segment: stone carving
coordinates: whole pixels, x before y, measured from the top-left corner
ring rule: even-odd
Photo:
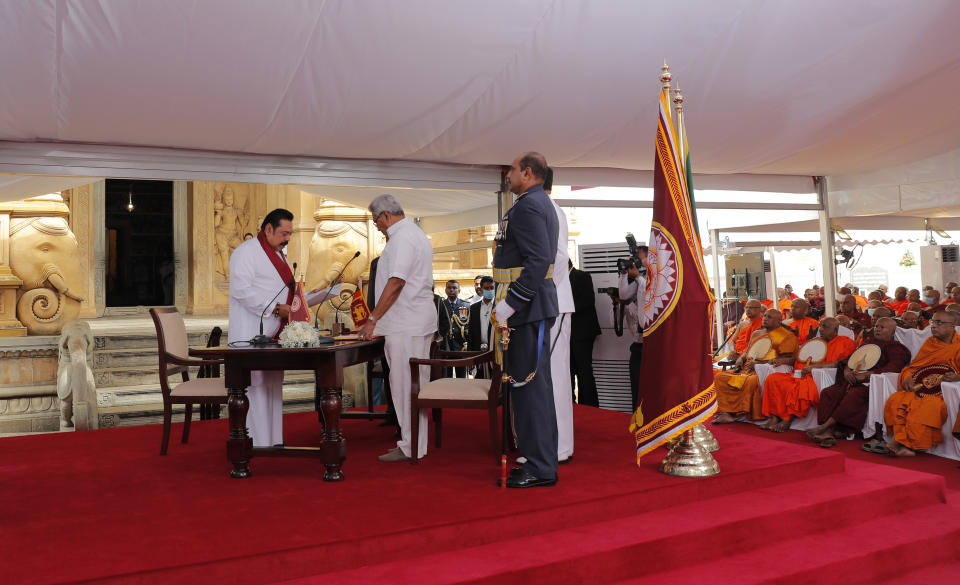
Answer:
[[[18,297],[17,314],[19,320],[31,335],[49,335],[59,333],[63,324],[77,318],[83,297],[78,294],[82,280],[81,273],[84,268],[78,261],[79,245],[64,217],[30,217],[12,219],[10,231],[10,266],[13,273],[23,281]]]
[[[63,326],[59,346],[59,358],[57,382],[57,395],[60,401],[61,425],[67,427],[74,426],[79,430],[90,430],[99,428],[99,420],[94,378],[93,373],[89,365],[93,354],[94,339],[89,324],[84,321],[72,321]]]
[[[244,230],[249,221],[249,208],[247,199],[243,197],[238,206],[232,187],[227,184],[221,192],[214,191],[214,233],[217,261],[217,272],[229,280],[229,257],[233,250],[243,242]]]
[[[370,259],[368,253],[366,215],[363,211],[345,207],[331,202],[326,202],[314,215],[316,226],[310,245],[309,263],[310,271],[307,281],[308,290],[328,287],[358,250],[362,253],[346,267],[341,278],[342,284],[355,286],[344,286],[340,295],[330,298],[320,311],[320,317],[326,328],[332,324],[334,314],[339,307],[339,320],[347,323],[352,329],[353,325],[349,318],[350,299],[359,280],[368,273]]]

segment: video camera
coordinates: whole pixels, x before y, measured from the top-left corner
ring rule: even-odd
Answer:
[[[622,274],[632,267],[636,267],[642,276],[646,276],[646,269],[639,261],[637,254],[640,248],[633,234],[628,232],[625,237],[630,253],[630,257],[617,259],[617,271]]]

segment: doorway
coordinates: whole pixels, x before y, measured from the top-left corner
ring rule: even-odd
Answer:
[[[105,303],[107,307],[170,306],[174,304],[175,271],[173,237],[173,181],[106,179],[104,188],[105,234]]]

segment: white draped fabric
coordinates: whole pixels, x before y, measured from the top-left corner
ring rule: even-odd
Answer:
[[[252,0],[133,2],[124,0],[3,0],[0,4],[0,55],[17,57],[0,60],[0,141],[31,141],[154,146],[242,153],[503,165],[520,149],[539,148],[556,167],[638,170],[651,169],[659,67],[666,56],[684,93],[694,169],[702,173],[796,176],[861,172],[908,162],[960,147],[960,117],[949,115],[960,90],[959,3],[951,0],[808,0],[804,2],[685,0],[669,2],[550,0],[463,2],[416,0],[392,3],[350,0],[264,2]]]
[[[249,340],[259,333],[261,318],[264,326],[263,333],[272,337],[279,329],[282,320],[273,316],[271,300],[284,288],[285,283],[267,256],[259,241],[255,238],[242,242],[230,256],[230,288],[228,337],[230,342]],[[259,371],[251,373],[251,384],[246,391],[250,404],[247,417],[247,424],[254,446],[271,446],[283,443],[282,428],[282,393],[283,371]],[[286,301],[286,295],[281,293],[280,303]]]
[[[836,383],[836,376],[837,368],[814,368],[811,373],[813,377],[818,392]],[[755,368],[761,389],[763,388],[767,377],[773,372],[789,373],[793,372],[793,366],[780,366],[774,367],[767,364],[757,364]],[[794,419],[790,426],[790,430],[806,430],[817,426],[817,413],[815,407],[811,407],[807,416],[801,419],[800,418]],[[766,421],[749,421],[758,424],[762,424]]]

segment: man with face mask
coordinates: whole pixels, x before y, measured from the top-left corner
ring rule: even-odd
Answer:
[[[276,337],[287,323],[294,294],[294,276],[285,254],[285,248],[293,232],[293,214],[286,209],[275,209],[266,216],[256,237],[239,244],[229,258],[230,285],[229,290],[229,342],[248,341],[258,333],[262,319],[264,335]],[[251,384],[247,390],[249,405],[247,424],[254,447],[267,447],[283,444],[282,425],[282,393],[283,371],[251,371]],[[279,296],[280,302],[272,306],[267,306],[285,285],[288,290]]]

